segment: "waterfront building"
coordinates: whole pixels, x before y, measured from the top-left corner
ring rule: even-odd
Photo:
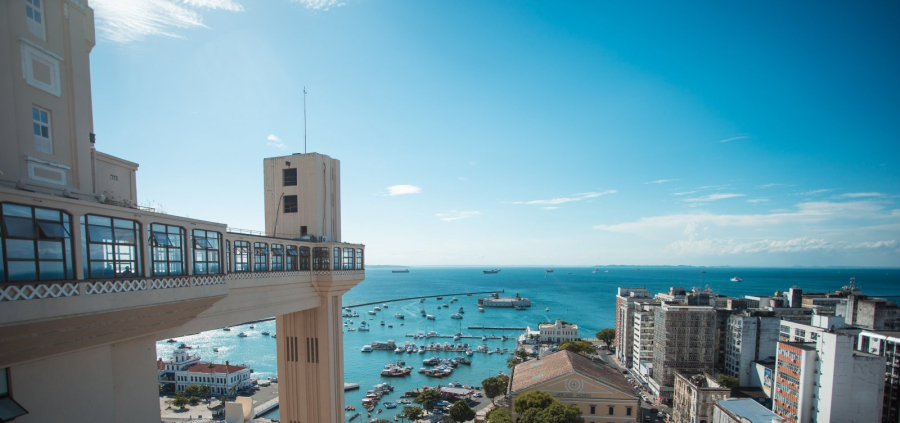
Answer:
[[[654,323],[654,311],[655,303],[642,303],[635,308],[634,313],[632,365],[632,370],[640,377],[646,381],[652,374],[653,364],[653,343],[655,334]]]
[[[651,390],[661,402],[670,404],[672,400],[672,393],[676,371],[697,371],[712,372],[717,350],[716,330],[717,326],[717,315],[714,307],[704,306],[671,305],[664,303],[654,308],[654,344],[653,375],[649,382]]]
[[[675,423],[706,423],[712,419],[714,402],[730,397],[731,389],[720,386],[716,380],[709,374],[705,372],[687,371],[676,371],[675,376],[672,411],[672,418]]]
[[[764,311],[748,311],[737,314],[730,315],[727,320],[727,328],[725,332],[725,352],[724,373],[740,378],[740,386],[751,386],[752,373],[755,369],[754,362],[775,357],[779,337],[781,320]]]
[[[478,299],[478,307],[504,307],[508,308],[517,307],[531,307],[531,302],[529,298],[521,297],[518,293],[513,297],[500,297],[497,293],[493,293],[491,296]]]
[[[559,344],[568,341],[574,341],[578,340],[578,325],[568,323],[556,318],[556,321],[552,323],[539,323],[538,330],[539,340],[542,342],[547,342]]]
[[[7,66],[0,67],[0,82],[5,88],[0,100],[0,170],[0,297],[3,305],[0,320],[0,366],[6,387],[3,406],[14,411],[3,418],[24,422],[159,422],[157,341],[276,316],[280,411],[283,421],[336,423],[343,420],[343,347],[340,326],[341,296],[364,278],[364,245],[341,242],[339,161],[319,153],[301,154],[265,160],[265,232],[241,231],[220,223],[176,216],[138,206],[135,163],[99,152],[92,121],[89,55],[95,43],[93,11],[85,0],[9,0],[0,4],[0,54]],[[191,157],[179,169],[175,162],[167,169],[190,173]],[[225,199],[209,207],[232,207],[235,200]],[[213,181],[227,179],[222,175],[204,175]]]
[[[181,392],[188,386],[192,384],[209,387],[211,395],[232,394],[243,390],[251,386],[250,370],[248,366],[202,362],[200,356],[191,356],[183,349],[176,349],[171,359],[158,359],[157,364],[159,375],[158,382],[175,392]]]
[[[778,347],[773,394],[773,411],[788,422],[795,423],[824,422],[877,422],[881,420],[885,382],[884,378],[885,358],[877,355],[854,350],[854,334],[828,331],[818,333],[815,342],[802,343],[796,342],[779,342]]]
[[[633,314],[636,304],[652,302],[652,294],[647,290],[643,288],[631,288],[621,287],[617,289],[616,306],[615,335],[614,345],[616,348],[616,353],[618,360],[627,367],[631,367],[633,344]]]
[[[886,357],[887,365],[885,375],[885,379],[882,414],[882,422],[889,423],[895,423],[900,422],[900,332],[878,331],[863,331],[858,338],[857,350]]]
[[[529,361],[516,365],[511,372],[508,393],[510,408],[514,421],[518,418],[512,407],[516,397],[528,391],[536,390],[545,391],[565,405],[574,405],[579,408],[586,423],[629,422],[637,422],[640,417],[640,400],[622,374],[617,370],[601,362],[595,362],[571,351],[563,350],[536,360]]]
[[[784,420],[769,409],[748,398],[726,398],[715,402],[713,412],[711,423],[782,423]]]

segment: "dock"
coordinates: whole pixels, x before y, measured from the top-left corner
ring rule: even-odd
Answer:
[[[468,326],[468,329],[473,330],[504,330],[523,331],[527,329],[524,327],[501,327],[479,326]]]
[[[279,398],[277,397],[268,401],[254,408],[254,419],[264,414],[273,409],[278,408],[279,404]]]
[[[440,294],[424,296],[420,296],[386,300],[350,305],[345,305],[344,308],[351,308],[372,305],[377,305],[394,302],[413,300],[426,298],[430,298],[460,296],[466,296],[480,294],[491,294],[498,293],[496,294],[505,293],[504,289],[499,291],[464,292],[460,293]]]

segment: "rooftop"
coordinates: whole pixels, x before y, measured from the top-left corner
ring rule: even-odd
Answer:
[[[193,373],[220,374],[231,374],[246,369],[246,366],[242,366],[219,364],[212,363],[212,367],[208,367],[208,363],[197,363],[188,368],[186,372]]]
[[[814,342],[804,343],[806,342],[780,342],[780,344],[782,344],[794,347],[803,350],[811,351],[815,351],[816,350]]]
[[[749,398],[727,398],[729,399],[720,400],[716,402],[719,407],[725,410],[734,416],[739,418],[743,418],[752,423],[766,423],[783,422],[782,418],[758,403],[754,400]]]
[[[604,364],[594,363],[589,359],[571,351],[563,350],[536,360],[527,361],[516,366],[512,374],[511,387],[511,392],[518,392],[529,388],[543,382],[571,373],[576,373],[617,389],[626,394],[634,396],[631,386],[620,372]]]

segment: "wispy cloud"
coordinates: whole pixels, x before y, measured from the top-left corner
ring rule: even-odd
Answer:
[[[146,37],[158,35],[179,38],[184,37],[176,31],[188,29],[206,28],[200,11],[219,10],[238,12],[244,10],[242,5],[232,0],[92,0],[91,5],[96,15],[96,25],[101,38],[118,43],[128,43],[142,40]]]
[[[422,192],[421,188],[417,186],[413,185],[395,185],[393,186],[387,187],[388,193],[391,196],[403,195],[412,194],[418,194]]]
[[[856,193],[847,193],[839,195],[835,198],[857,198],[876,197],[880,198],[881,197],[885,197],[885,194],[877,192],[858,192]]]
[[[542,207],[542,209],[547,210],[555,210],[559,208],[560,207],[554,206],[544,206],[546,207]]]
[[[462,181],[466,181],[469,179],[466,177],[458,177],[458,180]]]
[[[770,201],[770,199],[768,198],[756,198],[752,199],[748,199],[747,202],[750,203],[765,203]]]
[[[564,197],[542,200],[521,201],[513,202],[511,204],[541,205],[556,205],[571,202],[575,202],[598,197],[605,195],[618,193],[616,190],[605,190],[607,191],[596,192],[592,192],[575,194],[571,197]]]
[[[784,186],[787,184],[779,183],[770,183],[766,184],[757,186],[757,188],[762,189],[772,188],[775,187]]]
[[[273,134],[270,134],[267,138],[268,141],[266,145],[275,147],[281,150],[287,150],[287,147],[281,139],[277,136]]]
[[[336,0],[291,0],[302,5],[307,9],[327,11],[332,8],[344,6],[346,3]]]
[[[817,189],[815,190],[805,191],[797,193],[796,195],[801,196],[807,196],[805,197],[818,195],[830,192],[834,190],[835,189]]]
[[[681,179],[660,179],[662,180],[657,180],[645,182],[642,184],[662,184],[670,182],[678,181]]]
[[[663,250],[667,253],[678,255],[728,255],[752,253],[792,253],[816,251],[861,250],[894,249],[898,244],[896,240],[885,240],[853,243],[843,241],[831,242],[823,239],[803,237],[781,240],[769,239],[747,242],[740,242],[733,239],[723,239],[717,238],[682,240],[671,243]]]
[[[746,139],[750,138],[750,136],[735,136],[737,137],[733,137],[725,139],[718,141],[721,143],[726,143],[734,141]]]
[[[691,191],[678,192],[672,194],[678,196],[693,194],[699,192],[698,190],[689,190]]]
[[[439,219],[447,222],[470,218],[481,215],[481,211],[458,211],[454,210],[446,213],[441,213],[435,214]]]
[[[683,201],[689,203],[703,203],[721,200],[730,198],[741,197],[745,196],[744,194],[730,193],[718,193],[700,197],[684,199]]]

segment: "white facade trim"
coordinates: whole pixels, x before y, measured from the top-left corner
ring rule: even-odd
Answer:
[[[23,76],[27,83],[32,86],[38,88],[56,96],[61,97],[60,62],[63,60],[58,56],[23,39],[22,38],[21,53]],[[50,84],[34,79],[34,62],[42,63],[48,67],[50,71]]]

